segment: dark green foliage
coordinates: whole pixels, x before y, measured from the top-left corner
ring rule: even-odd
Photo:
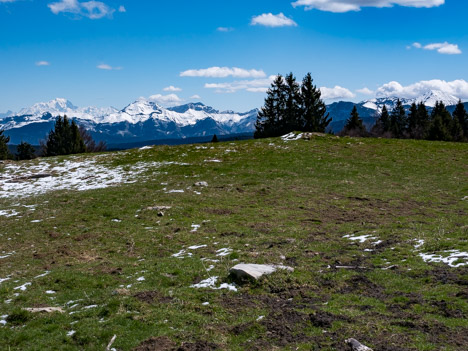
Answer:
[[[255,138],[272,137],[283,135],[295,130],[300,130],[310,132],[325,132],[331,120],[326,112],[326,107],[324,103],[321,99],[321,92],[313,83],[310,73],[305,76],[301,86],[296,81],[296,79],[291,72],[284,78],[280,75],[277,76],[269,90],[263,106],[258,115],[256,125]]]
[[[83,126],[79,126],[79,132],[83,141],[85,145],[85,152],[90,153],[98,152],[102,152],[106,150],[107,146],[105,142],[101,141],[98,143],[95,142],[91,135]]]
[[[429,116],[426,108],[424,104],[420,102],[417,106],[415,102],[410,106],[410,111],[408,115],[408,132],[410,137],[414,139],[425,139],[427,135],[429,126]]]
[[[460,100],[455,109],[453,113],[453,118],[455,122],[456,123],[457,123],[463,134],[461,140],[468,141],[468,114],[463,103]],[[455,129],[457,128],[456,126]]]
[[[390,131],[395,138],[402,138],[406,136],[407,124],[407,118],[405,110],[401,101],[398,99],[397,103],[390,115]]]
[[[368,135],[367,131],[364,125],[362,120],[359,116],[356,106],[354,106],[349,119],[348,119],[344,128],[340,134],[343,135],[353,136],[364,137]]]
[[[451,141],[453,138],[452,134],[454,126],[452,117],[442,102],[437,102],[431,114],[431,123],[428,135],[428,139],[430,140]]]
[[[80,134],[78,127],[74,120],[70,123],[67,116],[62,117],[58,117],[55,124],[54,130],[50,132],[45,145],[44,156],[52,156],[74,154],[82,153],[86,151],[85,144]]]
[[[30,160],[35,158],[36,156],[34,147],[30,144],[26,142],[21,142],[18,146],[17,148],[16,157],[17,160]]]
[[[212,143],[216,143],[219,142],[218,138],[216,134],[214,134],[212,140],[211,141]]]
[[[324,133],[332,120],[326,112],[326,106],[321,97],[321,91],[313,84],[313,80],[310,73],[309,73],[304,77],[301,88],[302,108],[302,122],[303,130],[309,132],[317,132]]]
[[[380,116],[377,121],[375,125],[372,127],[371,132],[372,135],[378,137],[384,136],[386,137],[390,136],[390,118],[387,107],[384,105],[381,112]]]
[[[11,155],[8,148],[8,145],[7,145],[11,138],[3,135],[4,131],[5,130],[0,130],[0,160],[5,160],[11,158]]]

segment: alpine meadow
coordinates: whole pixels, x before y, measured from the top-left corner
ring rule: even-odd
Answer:
[[[450,0],[343,0],[159,2],[119,0],[0,0],[0,199],[0,350],[203,351],[227,350],[238,351],[308,350],[335,351],[468,351],[468,84],[465,53],[468,43],[465,17],[468,3]]]

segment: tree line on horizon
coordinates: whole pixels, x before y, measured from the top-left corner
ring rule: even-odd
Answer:
[[[462,142],[468,140],[468,115],[461,99],[451,115],[442,102],[437,102],[435,107],[430,114],[423,103],[412,103],[408,115],[402,103],[399,99],[394,108],[389,112],[386,106],[384,106],[374,126],[368,131],[358,113],[356,106],[352,110],[349,118],[339,135],[368,137],[406,138]],[[310,72],[305,76],[301,85],[297,82],[292,72],[284,76],[278,75],[267,92],[264,105],[259,111],[256,123],[254,137],[258,138],[277,137],[296,131],[325,133],[331,131],[327,128],[332,120],[326,110],[326,106],[321,97],[321,91],[314,85]]]
[[[359,115],[355,105],[340,135],[367,137],[401,138],[440,141],[468,142],[468,114],[463,103],[460,100],[456,106],[454,111],[451,115],[442,101],[437,102],[430,114],[424,103],[412,103],[408,113],[399,98],[394,108],[389,112],[386,106],[384,105],[375,125],[368,131],[364,125],[362,120]]]
[[[98,152],[105,151],[107,147],[105,142],[96,143],[89,132],[82,126],[78,126],[74,120],[70,121],[66,115],[63,117],[58,116],[52,129],[45,140],[41,140],[39,150],[36,150],[31,144],[22,141],[18,146],[16,154],[12,155],[9,150],[7,145],[10,140],[10,137],[5,136],[3,130],[0,130],[0,160],[12,159],[13,160],[29,160],[39,156],[47,157],[73,154]]]

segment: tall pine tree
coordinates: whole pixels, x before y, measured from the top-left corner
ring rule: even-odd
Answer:
[[[431,114],[431,122],[428,134],[428,140],[452,141],[452,133],[453,123],[452,117],[446,108],[443,102],[437,102]]]
[[[348,119],[344,128],[340,134],[343,135],[353,136],[364,137],[368,134],[366,129],[361,118],[359,116],[356,106],[354,106],[349,119]]]
[[[460,99],[452,115],[455,122],[456,120],[462,131],[462,136],[461,141],[468,141],[468,114],[463,103],[462,103]]]
[[[407,121],[406,112],[400,99],[398,99],[397,102],[390,115],[390,131],[393,137],[398,138],[403,138],[406,134],[407,125]]]
[[[73,154],[82,153],[86,151],[85,145],[83,139],[80,134],[79,129],[75,122],[76,121],[69,122],[67,116],[62,117],[58,117],[55,123],[54,129],[49,134],[45,144],[45,149],[43,152],[45,156],[52,156]]]
[[[326,106],[321,97],[321,91],[313,84],[313,80],[309,72],[303,79],[301,88],[302,108],[302,116],[301,118],[302,130],[308,132],[317,132],[324,133],[331,121],[331,119],[326,111]]]
[[[4,130],[0,130],[0,160],[5,160],[11,158],[11,155],[8,148],[8,145],[7,145],[10,140],[10,139],[9,135],[8,137],[4,135],[3,136]]]

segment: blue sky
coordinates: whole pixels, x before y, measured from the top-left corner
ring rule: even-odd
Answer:
[[[66,0],[0,0],[0,112],[15,111],[38,102],[64,96],[78,106],[111,106],[122,108],[139,97],[150,97],[166,105],[201,101],[216,108],[245,111],[262,105],[271,77],[277,73],[285,74],[291,71],[300,79],[309,71],[327,101],[340,100],[358,101],[384,95],[413,97],[428,89],[441,89],[464,100],[468,99],[468,69],[466,54],[468,50],[468,32],[465,18],[468,11],[468,2],[456,0],[307,0],[290,1],[258,0],[221,1],[217,0],[143,1],[112,0],[92,1]]]

